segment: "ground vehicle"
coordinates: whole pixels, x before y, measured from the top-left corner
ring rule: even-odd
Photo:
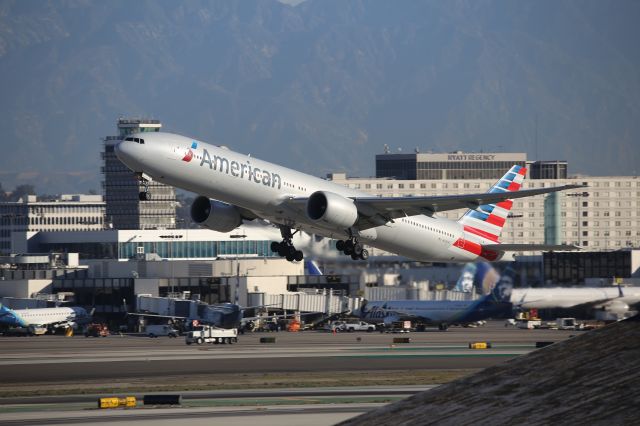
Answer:
[[[376,329],[375,325],[362,321],[355,321],[353,322],[347,322],[342,325],[341,331],[353,332],[356,331],[363,331],[372,332]]]
[[[238,330],[236,329],[224,329],[207,325],[202,325],[195,327],[185,335],[185,343],[188,345],[195,343],[200,345],[204,343],[227,344],[237,343],[238,339],[237,340]]]
[[[575,318],[556,318],[556,323],[558,330],[574,330],[578,329],[578,326]]]
[[[344,327],[345,323],[344,321],[337,320],[339,321],[333,321],[326,324],[325,323],[324,329],[328,331],[335,332],[344,331]]]
[[[146,326],[145,330],[146,334],[150,337],[167,336],[173,338],[178,337],[179,333],[177,330],[170,325],[165,324],[163,325],[150,325]]]
[[[108,337],[109,333],[108,327],[104,324],[96,323],[92,323],[86,326],[84,333],[84,337]]]

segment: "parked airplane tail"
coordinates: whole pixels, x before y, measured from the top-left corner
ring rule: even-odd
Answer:
[[[319,276],[323,275],[323,274],[318,265],[316,261],[305,261],[305,267],[307,271],[307,275],[314,275]]]
[[[513,204],[513,200],[506,200],[495,204],[489,204],[481,205],[474,209],[470,209],[457,221],[464,226],[464,230],[493,241],[497,242]],[[515,164],[499,181],[490,188],[489,193],[506,192],[514,192],[519,190],[524,180],[526,172],[526,168]]]
[[[494,300],[501,303],[505,303],[510,302],[514,281],[515,275],[515,270],[511,266],[507,266],[502,273],[498,281],[495,285],[493,289],[491,294]]]

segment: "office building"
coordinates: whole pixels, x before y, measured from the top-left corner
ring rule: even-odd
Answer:
[[[128,135],[139,132],[159,132],[162,126],[159,120],[131,119],[119,119],[118,124],[118,136],[108,136],[104,138],[103,166],[104,180],[103,184],[106,207],[106,220],[109,226],[115,229],[176,229],[176,197],[174,188],[157,182],[149,182],[148,188],[153,197],[148,201],[141,201],[139,197],[140,192],[144,191],[144,186],[139,178],[116,157],[114,150],[115,145]]]
[[[53,232],[74,231],[95,231],[104,229],[105,205],[100,195],[64,195],[52,200],[40,200],[34,195],[28,195],[16,202],[0,202],[0,254],[8,254],[12,252],[12,233],[36,232],[41,231]]]
[[[501,241],[507,243],[543,244],[547,233],[547,241],[572,244],[591,250],[612,250],[630,247],[640,247],[640,179],[635,176],[581,176],[562,179],[526,179],[522,189],[550,187],[570,184],[587,185],[584,189],[560,192],[554,202],[558,209],[547,213],[547,220],[545,224],[545,199],[549,195],[516,199],[501,236]],[[328,176],[332,181],[379,196],[397,197],[408,196],[452,195],[485,192],[495,183],[495,179],[425,179],[349,178],[343,173],[335,173]],[[437,213],[438,216],[456,220],[463,214],[464,210]],[[554,227],[546,231],[545,226]]]
[[[445,180],[486,179],[498,179],[503,176],[505,171],[514,165],[526,166],[526,153],[467,153],[459,152],[440,154],[430,153],[394,154],[387,153],[376,155],[376,178],[392,178],[404,180]]]

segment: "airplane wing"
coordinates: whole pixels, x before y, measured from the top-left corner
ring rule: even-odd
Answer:
[[[551,244],[489,244],[481,246],[489,250],[506,251],[566,251],[581,250],[582,248],[574,245],[566,244],[555,245]]]
[[[481,205],[498,203],[506,200],[527,197],[554,192],[585,187],[584,185],[577,185],[572,184],[554,187],[529,189],[510,192],[500,192],[435,196],[411,197],[381,197],[377,196],[359,197],[352,197],[358,211],[359,219],[356,227],[362,230],[383,225],[394,219],[407,216],[422,214],[430,216],[437,212],[454,210],[466,208],[471,209],[476,209]],[[283,204],[304,213],[308,198],[296,197],[285,200]]]

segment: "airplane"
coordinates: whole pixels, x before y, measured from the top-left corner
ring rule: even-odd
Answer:
[[[608,287],[583,287],[579,288],[573,287],[531,288],[514,288],[511,299],[515,309],[520,310],[562,308],[579,309],[584,308],[602,313],[605,318],[622,318],[630,315],[640,308],[640,287],[632,287],[610,286]]]
[[[609,287],[556,287],[512,288],[510,300],[515,310],[522,311],[533,309],[586,309],[596,311],[598,317],[601,313],[620,318],[631,314],[640,307],[640,287],[607,286]],[[507,282],[513,287],[514,272],[511,267],[507,267],[500,275],[489,263],[482,262],[474,265],[477,270],[472,281],[483,294],[487,293],[486,289],[494,283],[500,281]],[[456,290],[470,292],[470,288],[462,285],[459,281]]]
[[[37,328],[46,328],[50,330],[54,330],[58,328],[71,328],[76,329],[78,325],[84,324],[90,322],[91,316],[83,307],[67,307],[41,308],[13,310],[4,305],[0,304],[0,324],[6,327],[27,329],[29,333],[33,334]]]
[[[282,241],[271,243],[271,250],[290,261],[301,261],[305,255],[292,244],[292,235],[300,231],[336,239],[336,249],[355,260],[366,260],[369,254],[363,243],[419,261],[464,262],[479,260],[497,261],[508,251],[576,250],[574,245],[554,245],[500,244],[499,237],[513,203],[512,199],[583,187],[575,185],[520,190],[527,169],[516,164],[485,194],[476,194],[412,197],[379,197],[235,152],[224,146],[217,146],[176,134],[154,132],[132,134],[115,145],[114,150],[117,157],[136,174],[145,189],[139,193],[140,201],[152,200],[148,182],[154,180],[199,194],[191,206],[191,218],[201,226],[221,232],[231,232],[245,220],[264,219],[279,227]],[[437,217],[436,212],[468,208],[458,221]]]
[[[417,322],[423,325],[437,325],[440,330],[446,330],[450,324],[464,325],[475,323],[494,317],[509,315],[513,309],[510,301],[513,281],[504,279],[497,282],[490,293],[476,300],[468,301],[438,300],[418,300],[364,301],[359,309],[353,312],[364,321],[389,326],[394,322],[408,320]],[[464,273],[469,272],[468,268]]]

